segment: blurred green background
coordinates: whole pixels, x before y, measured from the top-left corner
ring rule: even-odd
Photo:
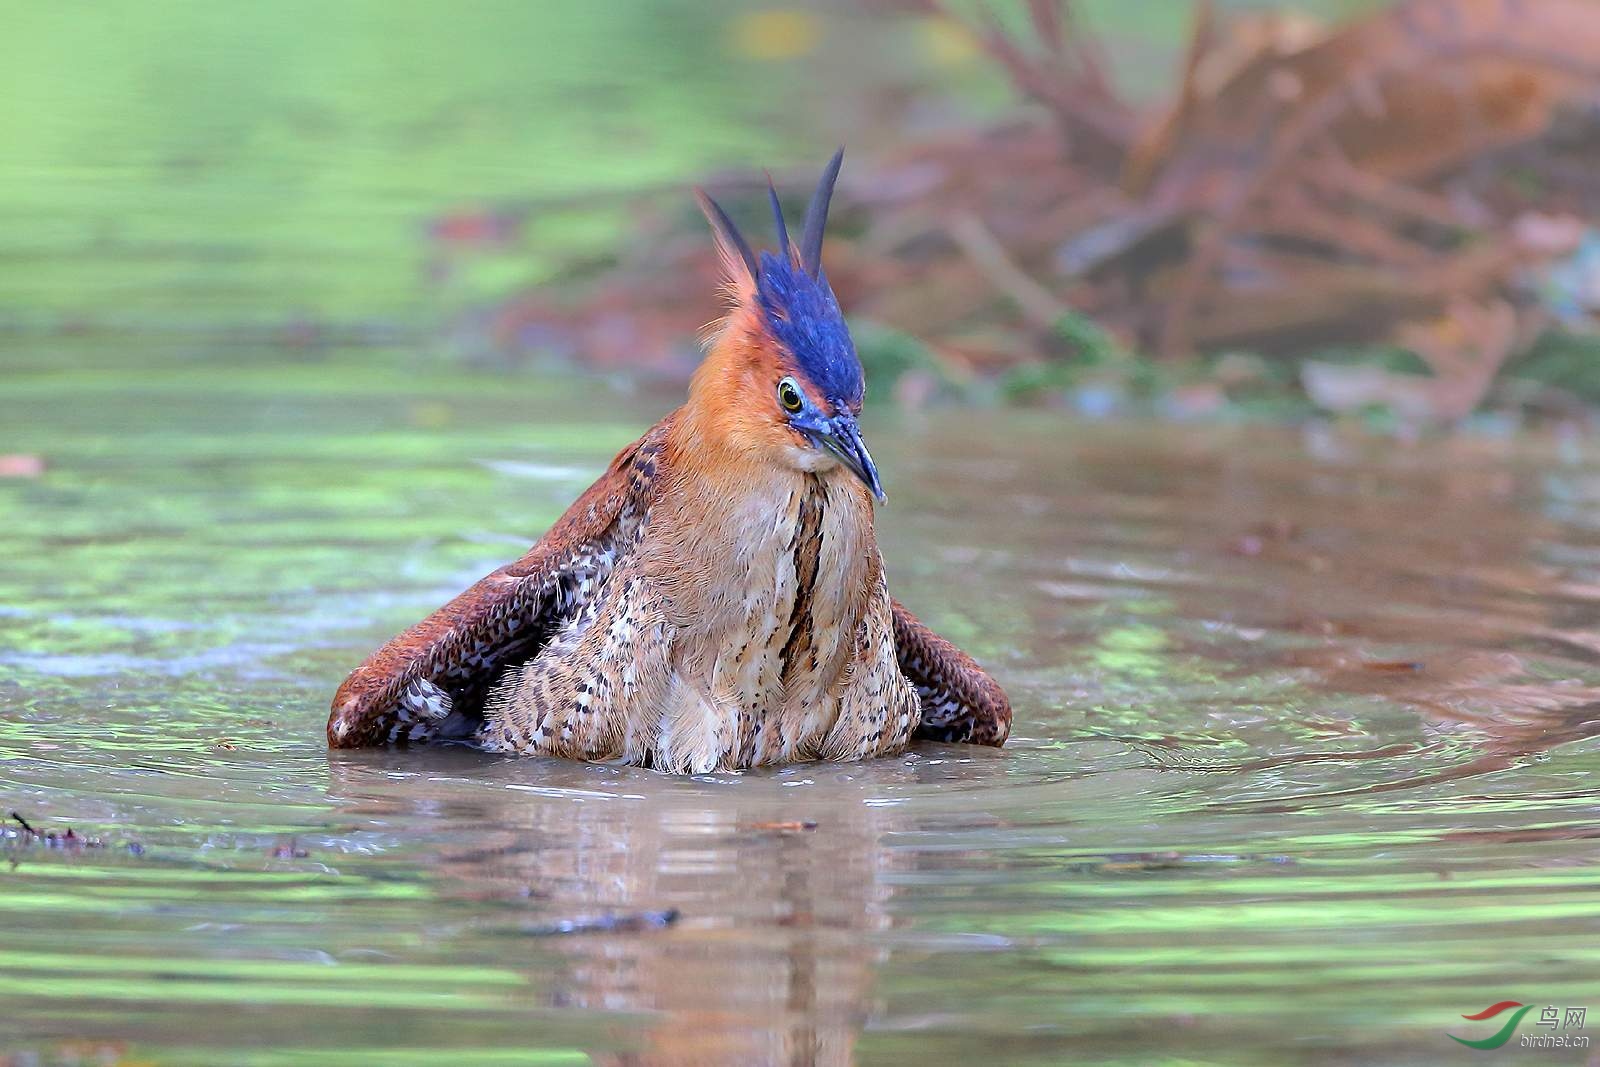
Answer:
[[[837,142],[849,144],[853,166],[919,135],[1010,108],[1016,94],[962,35],[923,20],[886,17],[852,4],[782,8],[727,2],[469,2],[458,5],[360,0],[326,4],[295,0],[252,7],[163,0],[75,5],[9,4],[0,52],[0,271],[0,328],[9,332],[283,324],[288,331],[382,326],[427,332],[465,305],[511,294],[575,254],[616,255],[641,237],[624,229],[628,195],[671,193],[690,214],[689,185],[720,169],[810,173]],[[1079,8],[1108,38],[1131,89],[1147,96],[1168,88],[1193,6],[1185,0],[1154,0],[1136,5],[1092,0]],[[442,217],[500,213],[522,221],[439,279],[436,227]],[[1314,7],[1334,14],[1371,4],[1320,2]],[[6,361],[27,358],[6,342]]]
[[[801,156],[793,144],[819,135],[813,115],[775,125],[772,106],[802,83],[792,63],[764,64],[737,56],[727,37],[731,4],[468,3],[456,6],[357,0],[338,4],[292,2],[241,8],[198,2],[12,7],[0,55],[7,106],[0,118],[0,222],[4,312],[12,324],[48,323],[48,316],[121,317],[141,325],[250,322],[292,315],[348,323],[370,317],[419,326],[438,310],[424,272],[428,223],[436,214],[464,205],[624,192],[689,178],[715,162]],[[536,277],[539,248],[599,238],[603,228],[581,212],[541,212],[502,282]]]

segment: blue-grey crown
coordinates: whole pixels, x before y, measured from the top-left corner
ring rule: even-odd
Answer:
[[[760,256],[761,273],[757,277],[757,298],[771,333],[793,357],[800,370],[832,401],[842,402],[853,409],[859,408],[864,395],[864,377],[861,365],[838,304],[823,271],[812,277],[769,251]]]
[[[864,395],[864,375],[838,303],[819,261],[831,196],[843,158],[842,147],[828,163],[808,206],[798,249],[790,244],[780,201],[769,179],[769,195],[777,231],[779,252],[761,252],[759,259],[722,209],[702,193],[701,204],[721,240],[739,255],[755,284],[756,296],[770,332],[790,354],[801,371],[831,400],[858,410]]]

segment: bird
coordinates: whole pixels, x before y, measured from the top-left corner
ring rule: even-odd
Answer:
[[[726,313],[711,327],[685,403],[628,445],[522,559],[497,569],[368,657],[337,689],[326,727],[330,748],[455,741],[493,752],[626,764],[679,774],[709,773],[812,760],[858,760],[902,753],[914,738],[1003,746],[1013,714],[1005,691],[967,654],[929,629],[891,595],[874,529],[874,508],[887,497],[858,423],[866,388],[863,368],[821,260],[829,204],[844,156],[842,147],[827,164],[810,200],[798,241],[791,241],[776,187],[767,178],[777,248],[756,253],[721,206],[700,188],[694,193],[711,229],[725,281]]]

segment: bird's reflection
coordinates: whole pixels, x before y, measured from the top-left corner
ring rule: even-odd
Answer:
[[[423,757],[360,753],[330,757],[335,792],[352,823],[440,829],[434,862],[441,898],[472,902],[462,915],[494,915],[495,937],[535,935],[529,953],[556,953],[561,973],[535,975],[550,1008],[632,1015],[628,1051],[595,1050],[596,1062],[619,1064],[846,1064],[871,1007],[875,974],[889,922],[890,871],[911,861],[896,856],[888,841],[919,817],[883,799],[897,790],[924,795],[917,783],[961,775],[961,763],[922,759],[864,765],[816,765],[779,774],[685,781],[643,771],[536,760],[498,760],[434,751]],[[426,763],[420,774],[397,775],[385,759]]]

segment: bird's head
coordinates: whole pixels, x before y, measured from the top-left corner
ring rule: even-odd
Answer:
[[[842,148],[827,165],[808,208],[798,245],[790,242],[779,198],[769,179],[769,193],[776,226],[777,251],[754,252],[723,210],[701,189],[695,193],[711,225],[723,263],[733,307],[715,329],[709,353],[691,385],[690,408],[700,416],[701,433],[715,433],[741,450],[804,471],[823,471],[841,465],[859,478],[880,501],[885,498],[877,470],[857,425],[864,395],[863,370],[841,312],[820,262],[829,202],[842,159]]]

